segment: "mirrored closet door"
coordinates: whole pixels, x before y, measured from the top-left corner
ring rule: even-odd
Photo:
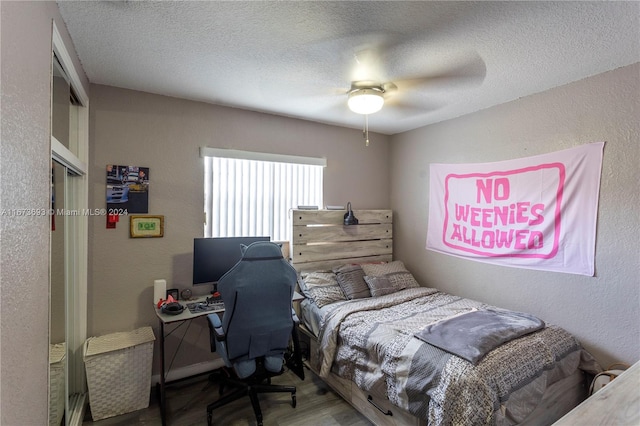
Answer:
[[[66,329],[67,325],[66,306],[67,279],[68,275],[66,258],[68,258],[66,251],[68,244],[64,243],[67,236],[64,215],[57,214],[65,211],[65,189],[67,182],[67,167],[52,160],[51,211],[50,277],[50,338],[49,371],[50,394],[49,401],[49,422],[50,426],[63,424],[68,407],[68,389],[67,376],[68,366]]]
[[[51,189],[50,284],[49,294],[50,310],[49,340],[50,344],[49,407],[49,425],[81,425],[86,403],[86,390],[82,349],[86,336],[87,306],[87,219],[86,214],[88,181],[86,164],[88,157],[88,98],[54,22],[52,36],[51,97]]]

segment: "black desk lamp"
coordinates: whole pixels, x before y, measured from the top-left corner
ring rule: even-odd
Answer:
[[[355,217],[351,208],[351,204],[349,201],[347,205],[348,211],[344,216],[344,225],[348,226],[351,225],[357,225],[359,220]]]

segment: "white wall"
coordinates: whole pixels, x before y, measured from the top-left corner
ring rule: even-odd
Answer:
[[[394,212],[394,256],[404,261],[409,269],[424,283],[451,293],[475,299],[506,308],[530,312],[575,334],[604,366],[614,361],[632,363],[640,359],[640,190],[640,64],[635,64],[469,115],[395,136],[391,140],[391,205]],[[605,141],[597,230],[595,277],[501,267],[465,260],[425,250],[429,202],[429,163],[469,163],[498,161],[552,152],[596,141]]]
[[[55,2],[15,2],[1,1],[0,5],[1,25],[1,61],[2,121],[0,153],[0,209],[50,209],[51,162],[50,147],[50,93],[52,46],[52,19],[56,23],[85,86],[89,86],[73,50],[73,46],[60,16]],[[1,351],[0,390],[0,425],[43,425],[48,423],[49,290],[49,266],[50,216],[0,216],[0,343]]]
[[[204,162],[199,156],[198,147],[203,146],[327,158],[324,183],[324,203],[331,205],[345,205],[350,200],[354,208],[389,208],[389,194],[388,137],[372,133],[370,146],[366,147],[360,130],[348,129],[288,118],[100,85],[92,85],[90,116],[90,208],[105,208],[106,164],[134,165],[150,167],[149,214],[165,214],[165,237],[149,239],[130,239],[128,218],[123,216],[115,229],[105,229],[105,217],[89,217],[89,274],[88,335],[97,335],[151,325],[159,335],[157,320],[152,307],[154,279],[165,278],[169,288],[191,288],[193,238],[203,236],[204,202]],[[213,358],[208,349],[208,329],[204,318],[192,322],[172,369],[209,361]],[[183,330],[173,334],[168,344],[170,350],[181,335]],[[211,288],[199,286],[193,290],[203,294]],[[157,357],[154,372],[159,371]]]

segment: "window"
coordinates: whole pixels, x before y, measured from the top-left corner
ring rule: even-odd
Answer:
[[[323,169],[326,164],[326,159],[268,154],[221,149],[203,148],[201,154],[205,160],[205,177],[204,187],[206,220],[204,230],[204,237],[269,236],[275,241],[288,241],[290,236],[290,210],[299,206],[316,206],[320,208],[323,204]]]

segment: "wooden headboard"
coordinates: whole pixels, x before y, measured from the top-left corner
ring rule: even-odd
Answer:
[[[336,266],[348,263],[357,263],[391,261],[393,249],[392,210],[352,210],[360,224],[347,226],[343,225],[345,210],[293,210],[291,240],[289,250],[291,263],[297,271],[313,271],[330,269]]]

